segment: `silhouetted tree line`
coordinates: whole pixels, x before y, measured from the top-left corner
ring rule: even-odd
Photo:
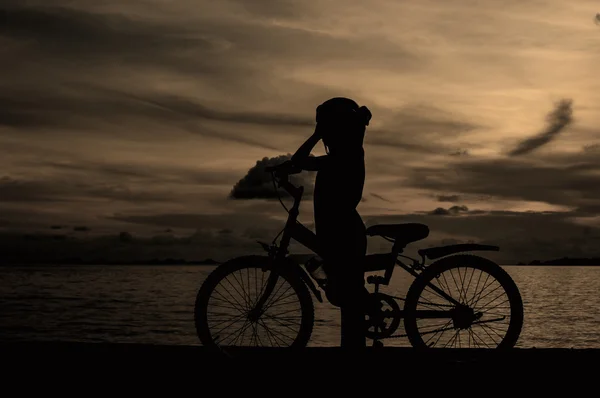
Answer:
[[[118,261],[100,258],[98,259],[88,259],[88,260],[77,257],[69,257],[62,259],[56,259],[40,262],[42,261],[30,260],[20,261],[17,259],[5,261],[0,261],[0,266],[13,265],[217,265],[221,263],[210,258],[202,260],[193,260],[189,261],[181,258],[172,258],[158,259],[156,258],[144,260]]]
[[[600,257],[582,258],[574,258],[564,257],[562,258],[544,261],[536,260],[531,261],[527,264],[520,262],[516,265],[543,265],[547,266],[556,265],[585,265],[596,266],[600,265]]]

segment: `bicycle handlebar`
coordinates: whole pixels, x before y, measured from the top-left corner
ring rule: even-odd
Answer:
[[[302,196],[304,189],[302,186],[298,187],[295,186],[289,182],[288,177],[289,175],[298,174],[303,170],[292,165],[291,161],[287,161],[275,166],[268,166],[264,168],[265,172],[270,172],[275,173],[275,175],[278,179],[278,185],[283,188],[289,193],[296,199],[298,199]]]
[[[268,166],[264,168],[265,172],[274,172],[280,175],[288,175],[299,174],[303,170],[295,166],[289,161],[286,161],[276,166]]]

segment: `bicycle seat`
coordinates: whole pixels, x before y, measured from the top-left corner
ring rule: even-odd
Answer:
[[[368,227],[366,231],[368,236],[382,236],[393,239],[400,242],[409,243],[424,239],[429,236],[429,229],[427,225],[416,223],[406,223],[402,224],[379,224]]]

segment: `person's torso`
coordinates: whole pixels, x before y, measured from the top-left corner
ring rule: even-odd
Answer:
[[[341,217],[346,219],[358,216],[356,209],[362,199],[365,176],[365,166],[363,157],[354,157],[351,159],[341,159],[332,157],[325,167],[318,171],[315,182],[314,197],[314,203],[315,219],[316,223],[321,223]]]

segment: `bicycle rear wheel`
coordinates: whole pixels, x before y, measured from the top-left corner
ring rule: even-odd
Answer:
[[[407,337],[414,348],[481,348],[502,349],[515,347],[522,329],[524,319],[522,298],[516,285],[507,272],[494,262],[478,256],[470,255],[456,255],[441,259],[424,270],[415,280],[407,293],[404,311],[404,323]],[[456,302],[448,301],[447,296],[453,298]]]
[[[314,319],[314,306],[310,293],[302,280],[292,272],[292,268],[281,267],[276,271],[272,271],[267,265],[270,260],[263,256],[245,256],[236,258],[222,264],[207,277],[198,292],[195,304],[195,325],[198,337],[203,346],[230,353],[239,348],[255,348],[266,347],[297,348],[306,346],[311,337]],[[265,290],[266,284],[273,272],[277,272],[277,281],[259,316],[252,314],[252,310]]]

